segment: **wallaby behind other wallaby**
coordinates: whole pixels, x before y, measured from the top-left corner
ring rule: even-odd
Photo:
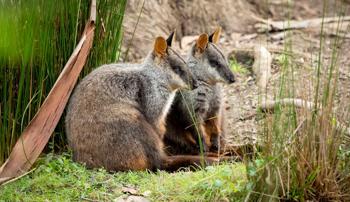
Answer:
[[[201,143],[203,147],[202,151],[207,153],[210,152],[217,152],[224,147],[225,125],[224,100],[223,89],[220,81],[227,83],[232,83],[235,81],[234,76],[230,69],[226,58],[222,52],[217,46],[222,28],[218,28],[213,34],[209,36],[205,33],[200,35],[190,52],[187,62],[193,75],[196,78],[197,88],[192,90],[180,90],[177,94],[174,104],[167,118],[167,131],[164,140],[166,149],[169,154],[199,154]]]
[[[143,64],[112,64],[101,66],[84,78],[76,88],[69,102],[66,119],[66,129],[69,145],[73,151],[73,159],[78,162],[85,163],[87,167],[92,168],[103,167],[110,171],[141,170],[147,169],[152,170],[158,169],[175,170],[181,167],[198,164],[203,160],[198,156],[176,156],[168,157],[163,150],[163,136],[165,132],[165,119],[175,96],[176,90],[186,86],[184,80],[189,84],[193,78],[184,60],[174,51],[170,47],[173,36],[172,34],[167,41],[163,37],[158,37],[155,42],[154,49],[147,57]],[[206,158],[207,163],[215,162],[216,158]]]

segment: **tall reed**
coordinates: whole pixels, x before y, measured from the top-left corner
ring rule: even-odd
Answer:
[[[53,1],[49,0],[20,0],[16,1],[0,1],[0,108],[0,165],[6,159],[19,135],[35,114],[44,100],[57,78],[79,39],[89,15],[90,7],[90,1],[74,0]],[[98,0],[97,5],[97,18],[94,42],[92,50],[82,75],[87,73],[97,66],[106,63],[117,61],[121,42],[121,26],[127,0]],[[51,148],[64,147],[64,128],[61,120],[54,133],[53,137],[50,142]]]

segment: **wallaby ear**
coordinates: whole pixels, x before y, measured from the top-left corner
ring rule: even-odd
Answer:
[[[207,47],[208,41],[208,34],[204,33],[200,35],[196,42],[196,48],[202,53],[205,49]]]
[[[166,40],[162,37],[157,37],[155,41],[154,48],[154,54],[155,52],[156,56],[161,57],[165,56],[167,48],[167,44]]]
[[[166,41],[168,46],[171,47],[172,43],[175,41],[176,37],[176,30],[174,30],[169,36]]]
[[[218,27],[214,32],[214,33],[209,36],[209,42],[214,43],[218,43],[219,41],[220,36],[221,32],[221,27]]]

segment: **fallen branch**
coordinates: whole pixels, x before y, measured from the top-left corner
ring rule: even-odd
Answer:
[[[281,107],[289,106],[293,106],[300,108],[304,108],[309,110],[313,110],[314,106],[314,103],[300,99],[286,98],[285,99],[277,100],[272,100],[262,101],[260,107],[261,110],[266,112],[267,111],[273,111],[276,106],[283,106]]]
[[[65,66],[49,94],[40,108],[37,113],[25,129],[20,137],[17,141],[9,157],[1,167],[0,170],[0,184],[1,184],[13,178],[20,176],[27,171],[28,171],[39,156],[47,143],[57,124],[61,116],[76,82],[89,54],[93,39],[94,33],[96,14],[96,0],[91,0],[91,6],[90,17],[86,25],[81,39]]]
[[[350,16],[345,16],[343,17],[335,17],[321,18],[311,19],[300,21],[291,20],[289,21],[270,21],[263,19],[256,19],[261,22],[256,24],[255,23],[255,27],[259,33],[264,33],[262,32],[280,31],[294,29],[300,29],[316,27],[320,27],[322,23],[327,24],[332,23],[340,21],[339,20],[343,22],[346,21],[350,21]]]

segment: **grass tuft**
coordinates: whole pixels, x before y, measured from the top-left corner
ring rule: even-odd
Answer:
[[[322,26],[316,64],[311,64],[314,70],[314,88],[312,97],[304,96],[304,100],[313,100],[314,107],[310,109],[297,107],[293,105],[285,106],[276,105],[273,114],[268,114],[262,124],[261,130],[262,144],[262,151],[257,154],[255,161],[246,164],[248,177],[251,190],[247,196],[246,201],[252,200],[257,201],[283,200],[290,201],[346,201],[350,200],[349,189],[350,185],[349,164],[350,159],[349,150],[349,138],[339,126],[344,124],[350,118],[348,113],[337,110],[335,103],[338,86],[339,66],[337,62],[339,55],[343,55],[341,47],[342,42],[339,36],[335,37],[330,48],[332,52],[330,61],[324,61],[323,55],[325,40],[323,36]],[[295,82],[301,81],[295,77],[296,61],[292,54],[283,54],[277,58],[281,71],[281,76],[279,82],[279,88],[275,99],[290,98],[295,98]],[[293,53],[291,37],[285,44],[285,52]],[[340,16],[338,24],[342,23]],[[324,11],[326,12],[326,3]]]
[[[239,202],[245,195],[246,178],[244,178],[245,168],[244,164],[224,164],[216,166],[210,166],[205,169],[194,172],[186,171],[182,171],[174,173],[168,173],[163,171],[159,171],[155,173],[145,171],[135,172],[128,172],[108,173],[104,169],[92,170],[86,169],[83,165],[72,162],[70,154],[56,155],[50,154],[40,159],[36,165],[37,169],[28,175],[18,180],[0,188],[0,195],[2,200],[9,201],[69,201],[87,200],[110,201],[127,194],[123,192],[125,188],[129,188],[133,190],[135,195],[142,195],[153,201],[217,201],[227,199],[237,199]]]
[[[248,69],[244,67],[240,64],[233,58],[232,57],[229,61],[229,65],[232,72],[236,74],[242,74],[244,75],[249,74],[249,70]]]

